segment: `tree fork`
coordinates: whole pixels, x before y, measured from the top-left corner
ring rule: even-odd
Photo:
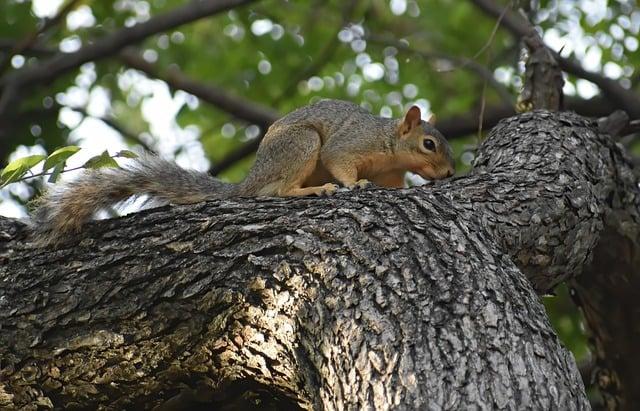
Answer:
[[[537,294],[578,276],[598,262],[597,248],[608,219],[616,213],[624,215],[624,235],[637,243],[638,189],[628,161],[609,136],[598,134],[596,123],[569,113],[531,112],[502,121],[481,145],[476,165],[468,175],[418,188],[399,190],[372,189],[339,194],[330,198],[276,198],[210,202],[189,206],[167,207],[91,224],[75,244],[48,251],[30,247],[18,222],[0,219],[0,407],[154,408],[175,409],[196,404],[235,405],[293,404],[304,409],[416,408],[429,405],[452,409],[476,406],[525,409],[589,409],[589,405],[572,355],[560,345]],[[590,323],[614,334],[620,325]],[[618,354],[637,364],[637,353],[631,351]],[[591,290],[607,300],[607,290]],[[621,398],[634,388],[626,384]]]

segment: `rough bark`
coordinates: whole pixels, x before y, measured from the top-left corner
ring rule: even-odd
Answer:
[[[608,409],[620,409],[635,410],[640,406],[640,378],[638,372],[640,368],[640,353],[638,349],[640,341],[640,251],[639,213],[640,207],[637,178],[630,174],[630,169],[617,169],[620,174],[617,178],[621,184],[611,188],[603,218],[604,228],[599,237],[594,253],[593,262],[587,266],[583,274],[569,283],[573,288],[575,300],[582,309],[591,332],[596,363],[595,373],[590,377],[599,386]]]
[[[0,231],[0,406],[12,408],[42,406],[111,409],[192,408],[196,405],[298,407],[315,409],[428,408],[589,409],[576,364],[552,330],[536,292],[548,290],[560,282],[578,276],[588,265],[602,239],[605,218],[615,209],[637,208],[637,188],[628,191],[633,177],[618,147],[606,136],[597,134],[596,124],[572,114],[536,112],[501,121],[480,148],[477,165],[470,174],[449,181],[406,190],[373,189],[339,194],[332,198],[254,199],[209,202],[193,206],[167,207],[90,225],[75,245],[47,251],[30,247],[16,222],[3,221]],[[616,328],[603,324],[603,330],[615,332]],[[611,201],[623,194],[625,202]]]

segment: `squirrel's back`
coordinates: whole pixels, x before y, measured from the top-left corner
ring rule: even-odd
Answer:
[[[290,113],[273,123],[271,127],[275,128],[291,125],[309,125],[319,132],[324,137],[330,137],[339,134],[342,129],[349,127],[353,133],[356,133],[364,128],[368,132],[378,132],[381,128],[380,123],[384,123],[390,121],[387,119],[383,119],[375,115],[358,105],[348,101],[329,99],[324,99],[300,108]]]

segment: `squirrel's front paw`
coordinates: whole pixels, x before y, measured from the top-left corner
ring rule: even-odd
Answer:
[[[330,196],[332,195],[338,190],[339,186],[335,184],[331,183],[325,183],[321,188],[319,195]]]
[[[370,187],[374,184],[369,181],[370,180],[365,179],[361,179],[350,185],[348,185],[347,188],[352,189],[362,189]]]

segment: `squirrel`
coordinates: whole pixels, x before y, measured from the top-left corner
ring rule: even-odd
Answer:
[[[131,164],[121,168],[88,170],[76,180],[56,187],[36,201],[36,208],[32,215],[32,226],[38,237],[38,242],[46,244],[63,241],[79,231],[84,223],[92,218],[95,212],[133,196],[146,195],[175,204],[195,203],[211,199],[224,199],[234,197],[330,195],[336,191],[338,182],[349,189],[367,186],[369,182],[382,187],[403,187],[405,171],[411,171],[426,179],[442,179],[454,174],[454,162],[451,149],[447,141],[434,126],[434,116],[422,122],[420,109],[416,106],[411,107],[402,119],[380,118],[353,103],[337,100],[322,100],[316,103],[297,109],[276,121],[270,126],[258,148],[255,161],[245,180],[237,184],[224,183],[206,173],[183,169],[173,162],[150,155],[142,155]]]

